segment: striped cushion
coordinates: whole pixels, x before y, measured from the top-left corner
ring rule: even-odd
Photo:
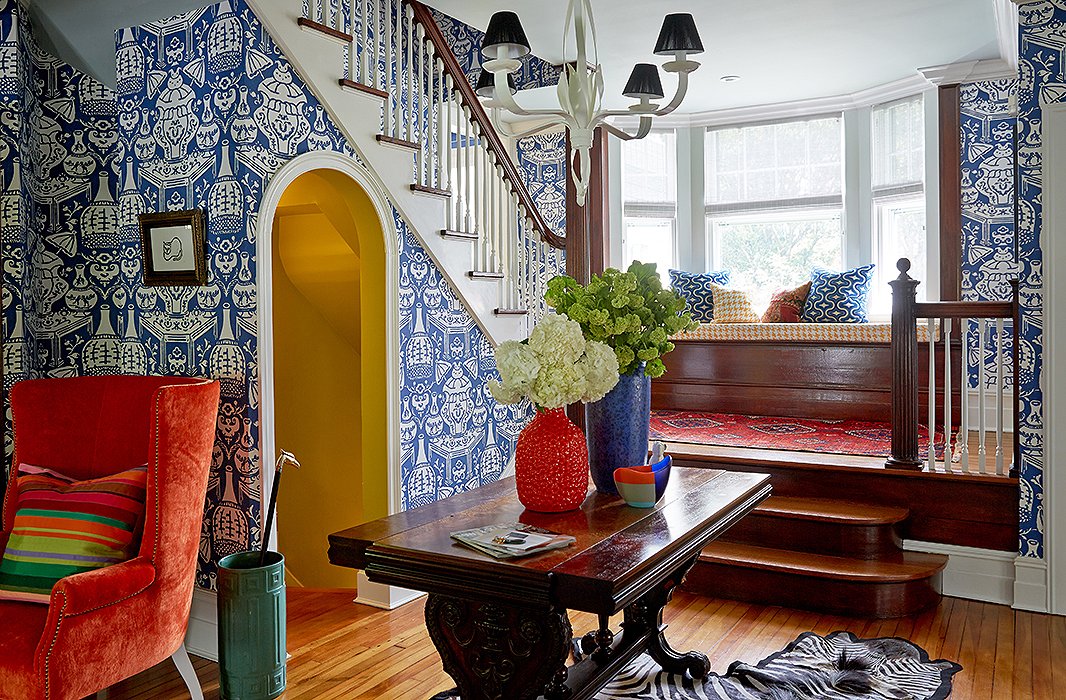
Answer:
[[[706,273],[694,273],[671,269],[669,273],[672,289],[686,300],[687,309],[696,322],[711,322],[713,318],[713,302],[712,285],[727,285],[730,281],[730,271],[714,271]]]
[[[48,603],[53,585],[61,578],[128,560],[135,555],[145,514],[147,467],[138,467],[110,476],[79,482],[50,470],[22,464],[16,484],[18,490],[13,527],[0,564],[0,599]]]

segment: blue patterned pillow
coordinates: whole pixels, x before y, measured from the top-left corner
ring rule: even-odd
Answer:
[[[726,286],[730,283],[730,275],[728,271],[716,271],[705,273],[694,273],[670,269],[669,274],[673,290],[682,296],[687,301],[687,308],[696,322],[707,323],[713,321],[713,302],[712,289],[713,285]]]
[[[811,323],[867,323],[868,294],[873,277],[874,263],[843,272],[834,272],[818,268],[812,270],[812,285],[802,312],[801,321]]]

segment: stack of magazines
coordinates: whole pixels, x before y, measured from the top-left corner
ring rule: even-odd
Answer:
[[[527,556],[550,550],[569,546],[576,541],[575,537],[557,533],[525,524],[514,522],[505,524],[497,524],[451,533],[451,537],[468,547],[500,559],[513,558]]]

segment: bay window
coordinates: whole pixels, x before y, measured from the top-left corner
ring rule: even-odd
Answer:
[[[642,139],[623,142],[621,147],[622,175],[621,183],[623,224],[621,232],[622,250],[621,268],[625,269],[632,260],[657,263],[657,269],[665,280],[667,268],[677,267],[677,177],[676,136],[673,131],[656,131]]]

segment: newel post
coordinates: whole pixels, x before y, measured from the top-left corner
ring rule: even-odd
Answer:
[[[896,263],[901,275],[889,284],[892,288],[891,345],[892,369],[892,395],[891,455],[886,461],[886,468],[920,470],[923,463],[919,460],[918,433],[918,413],[919,399],[917,382],[918,376],[917,358],[918,346],[915,314],[916,292],[919,282],[908,275],[911,264],[908,259],[902,258]]]

